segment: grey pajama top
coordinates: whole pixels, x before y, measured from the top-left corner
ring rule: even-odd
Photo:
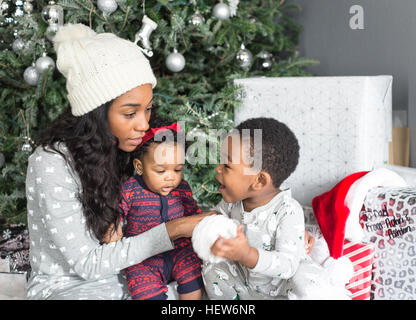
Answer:
[[[28,216],[28,226],[30,238],[30,254],[31,274],[26,287],[26,299],[125,299],[130,297],[124,276],[120,271],[129,266],[134,265],[154,255],[174,249],[169,237],[164,223],[142,234],[133,237],[123,238],[119,241],[101,245],[87,230],[81,204],[77,198],[77,194],[81,191],[81,184],[78,176],[60,154],[45,151],[39,146],[29,158],[26,181],[26,189]],[[62,143],[58,146],[65,155],[69,155],[67,148]]]

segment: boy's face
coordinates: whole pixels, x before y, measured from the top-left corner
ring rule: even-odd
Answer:
[[[143,172],[141,176],[149,189],[152,191],[164,196],[168,195],[172,190],[178,186],[182,179],[182,175],[184,166],[184,155],[183,148],[176,143],[163,143],[159,144],[153,143],[149,148],[148,152],[143,156],[142,165]]]
[[[223,143],[221,147],[221,156],[223,164],[219,164],[216,168],[217,173],[216,178],[221,184],[219,189],[225,202],[229,203],[247,199],[253,195],[253,192],[250,187],[255,181],[256,177],[256,173],[253,173],[250,165],[245,160],[248,158],[243,155],[247,154],[248,143],[242,143],[240,137],[234,134],[227,137],[227,143]]]

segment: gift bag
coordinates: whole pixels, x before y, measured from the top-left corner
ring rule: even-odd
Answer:
[[[375,300],[416,300],[416,226],[415,222],[416,214],[416,188],[401,188],[382,187],[370,189],[364,202],[364,208],[361,214],[361,221],[365,234],[365,240],[374,244],[375,251],[373,267],[373,276],[371,290],[371,297]]]
[[[343,255],[349,259],[353,265],[354,271],[353,276],[350,280],[346,287],[351,293],[351,300],[369,300],[370,298],[372,274],[372,269],[374,253],[374,247],[372,244],[360,243],[356,243],[345,240],[343,248]]]

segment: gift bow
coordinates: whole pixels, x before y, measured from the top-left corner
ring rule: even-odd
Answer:
[[[146,133],[142,139],[142,141],[139,146],[139,147],[152,138],[158,133],[161,132],[171,130],[178,132],[180,132],[180,127],[178,123],[176,122],[168,126],[165,126],[157,128],[150,128]]]

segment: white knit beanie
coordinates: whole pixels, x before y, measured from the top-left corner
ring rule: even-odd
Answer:
[[[157,82],[148,60],[133,42],[120,38],[111,33],[104,33],[98,34],[88,27],[82,24],[68,24],[61,27],[53,39],[55,50],[57,54],[57,68],[66,77],[66,87],[73,116],[81,116],[109,101],[138,86],[145,84],[151,84],[153,89]]]

